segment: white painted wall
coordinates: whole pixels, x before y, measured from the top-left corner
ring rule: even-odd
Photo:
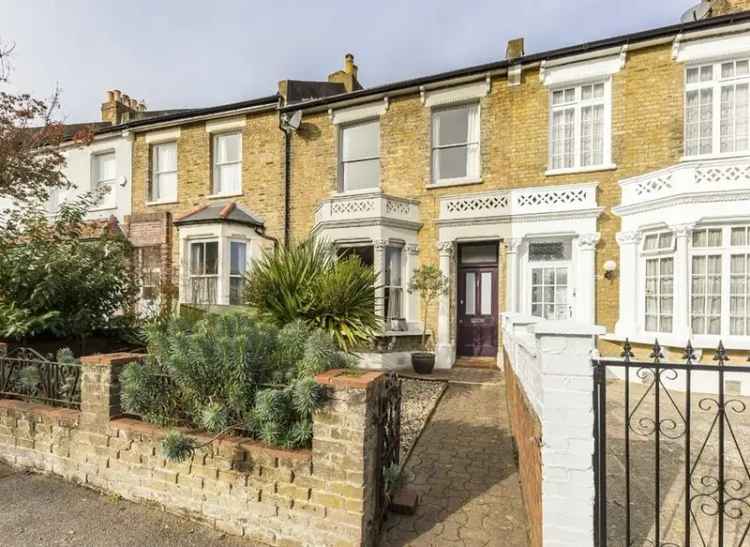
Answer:
[[[542,426],[542,492],[543,546],[576,547],[594,547],[594,525],[595,479],[593,466],[594,444],[593,430],[594,418],[592,394],[594,383],[591,359],[597,336],[605,332],[604,327],[568,321],[547,321],[506,313],[503,317],[503,343],[513,369]]]
[[[112,185],[112,194],[107,197],[97,206],[91,209],[87,216],[89,220],[107,219],[114,215],[121,223],[131,212],[132,198],[132,140],[120,132],[96,138],[92,143],[84,146],[68,144],[62,146],[62,153],[66,161],[62,173],[75,186],[67,191],[56,191],[47,208],[53,213],[56,208],[53,204],[74,199],[93,188],[93,177],[92,168],[94,155],[109,151],[115,152],[116,170],[116,183]],[[9,199],[0,197],[0,210],[10,209],[18,206]]]

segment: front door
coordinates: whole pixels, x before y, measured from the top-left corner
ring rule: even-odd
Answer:
[[[493,357],[497,355],[498,347],[498,291],[497,264],[471,264],[471,260],[461,261],[458,270],[459,275],[458,290],[458,312],[457,347],[459,356],[484,356]],[[476,250],[472,249],[468,254],[476,256]],[[497,249],[496,245],[492,246]]]

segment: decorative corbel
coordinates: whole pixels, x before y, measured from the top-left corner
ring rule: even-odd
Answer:
[[[626,43],[621,47],[619,57],[620,65],[620,69],[623,69],[625,67],[627,58],[627,53],[629,48],[629,44]]]
[[[426,103],[426,98],[425,87],[423,86],[419,86],[420,100],[422,105],[425,105]]]
[[[679,53],[680,48],[682,39],[683,39],[683,35],[682,33],[678,33],[673,42],[672,49],[672,58],[673,60],[677,60]]]

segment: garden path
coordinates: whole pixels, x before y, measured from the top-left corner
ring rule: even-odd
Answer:
[[[390,515],[384,526],[382,546],[488,546],[527,547],[527,519],[520,491],[518,470],[514,459],[503,377],[499,371],[480,370],[453,368],[449,374],[440,372],[449,382],[449,386],[417,444],[405,468],[406,483],[417,490],[420,500],[415,516]]]

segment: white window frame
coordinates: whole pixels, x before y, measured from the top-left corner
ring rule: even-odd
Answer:
[[[187,266],[189,297],[188,303],[200,305],[212,305],[219,304],[220,296],[220,278],[222,274],[222,251],[221,238],[213,238],[209,239],[193,239],[187,240],[187,249],[188,259]],[[216,274],[193,274],[193,257],[192,253],[194,245],[202,244],[204,247],[204,263],[205,261],[205,245],[212,243],[217,243],[217,270]],[[215,279],[214,301],[202,302],[197,302],[194,297],[193,290],[193,279]]]
[[[247,274],[249,262],[250,242],[246,240],[231,238],[228,245],[227,269],[228,297],[227,303],[230,305],[239,305],[243,303],[235,304],[232,303],[232,279],[238,279],[243,280],[246,273]],[[232,271],[232,245],[234,244],[245,245],[245,263],[240,274],[234,274]],[[244,291],[244,281],[241,283]]]
[[[178,200],[178,188],[179,184],[178,169],[177,141],[166,141],[162,142],[156,142],[150,145],[150,150],[152,161],[151,183],[149,188],[148,203],[152,204],[163,203],[176,203]],[[155,188],[160,187],[158,182],[161,175],[167,175],[169,174],[175,174],[175,180],[174,197],[167,199],[163,199],[160,194],[156,199],[154,195]],[[157,149],[162,146],[168,146],[173,144],[175,148],[175,166],[173,170],[161,170],[158,164],[158,154]]]
[[[211,183],[211,197],[221,197],[242,195],[243,179],[242,167],[243,161],[243,132],[240,130],[229,130],[231,131],[218,132],[211,134],[211,141],[212,170]],[[239,159],[235,161],[219,162],[218,143],[220,138],[235,135],[239,137]],[[219,191],[218,188],[220,167],[227,165],[236,165],[239,164],[239,188],[232,191]]]
[[[92,153],[91,158],[91,188],[95,190],[101,187],[108,187],[107,193],[102,197],[101,201],[92,207],[93,210],[116,209],[116,198],[115,194],[116,190],[117,174],[117,155],[115,149],[108,149]],[[114,163],[114,178],[108,179],[99,179],[100,174],[99,163],[102,157],[111,155]]]
[[[731,283],[732,279],[731,260],[734,255],[750,256],[750,242],[746,241],[745,245],[733,246],[731,242],[732,228],[750,227],[750,222],[739,222],[727,224],[709,224],[696,227],[692,234],[703,230],[722,229],[722,241],[720,246],[694,247],[693,242],[693,236],[691,235],[688,254],[688,277],[690,281],[688,288],[689,306],[689,314],[688,319],[691,333],[700,344],[713,345],[717,344],[719,340],[724,340],[731,348],[733,340],[750,341],[750,334],[740,335],[731,333]],[[719,334],[702,334],[694,333],[692,328],[693,308],[693,294],[692,290],[693,268],[693,260],[694,256],[721,256],[721,309],[720,313],[721,321]],[[707,325],[704,331],[708,330]]]
[[[562,174],[598,171],[615,169],[612,159],[612,78],[608,77],[579,82],[564,83],[550,88],[548,100],[549,110],[548,137],[548,166],[546,176]],[[582,130],[581,132],[582,109],[594,106],[603,105],[602,152],[602,162],[595,164],[582,166],[581,155]],[[553,164],[554,132],[553,122],[554,112],[565,110],[574,109],[574,138],[573,166],[554,168]],[[563,91],[571,88],[575,90],[575,97],[573,101],[557,105],[553,104],[555,92]],[[604,88],[602,97],[593,97],[593,92],[591,99],[582,100],[582,88],[588,86],[594,86],[602,84]]]
[[[748,56],[738,56],[715,61],[696,62],[686,65],[684,71],[684,93],[683,100],[684,104],[683,151],[683,160],[693,160],[745,156],[750,155],[750,135],[747,149],[741,151],[721,152],[721,132],[722,88],[728,85],[736,86],[746,84],[750,87],[750,72],[745,75],[722,78],[722,65],[732,63],[736,66],[738,62],[750,61]],[[689,154],[688,149],[687,119],[688,111],[688,94],[692,92],[699,92],[706,89],[712,89],[712,126],[711,153],[700,153],[700,143],[697,154]],[[700,81],[701,70],[709,67],[712,71],[712,79],[708,81]],[[688,72],[698,68],[699,82],[688,83]],[[750,126],[750,108],[748,108],[748,123]]]
[[[398,294],[398,311],[394,316],[389,309],[383,310],[387,320],[394,319],[404,319],[404,268],[405,264],[404,255],[404,247],[401,245],[396,245],[388,244],[385,250],[385,268],[389,270],[388,254],[390,250],[399,254],[399,276],[400,284],[397,285],[393,284],[393,275],[388,275],[384,276],[386,282],[384,288],[388,295],[389,307],[393,301],[393,294]]]
[[[574,319],[575,315],[575,280],[574,261],[572,245],[572,241],[568,238],[540,239],[535,238],[528,240],[526,250],[526,259],[528,286],[526,300],[528,304],[529,315],[533,315],[533,307],[534,303],[533,290],[535,286],[533,282],[533,271],[536,269],[555,269],[555,275],[554,288],[557,295],[557,275],[556,270],[564,267],[567,271],[566,297],[567,315],[566,319]],[[547,244],[550,243],[559,243],[563,245],[563,259],[532,260],[531,255],[531,246],[535,244]],[[555,302],[553,302],[555,308],[559,305]]]
[[[471,100],[470,101],[442,104],[432,107],[430,113],[430,135],[431,151],[430,158],[431,186],[446,186],[465,183],[477,182],[481,181],[482,171],[481,135],[482,119],[482,112],[480,100]],[[447,145],[439,145],[435,143],[435,116],[438,112],[469,107],[476,107],[477,117],[478,134],[476,142],[468,140],[464,143],[455,143]],[[438,178],[435,169],[435,158],[436,150],[465,147],[467,150],[467,162],[468,160],[468,148],[475,145],[477,149],[477,173],[469,173],[467,168],[467,174],[465,177],[443,178]]]
[[[380,116],[367,118],[340,124],[338,134],[338,187],[339,193],[354,194],[376,192],[380,190],[382,182],[380,161],[381,157],[381,145]],[[377,155],[373,156],[365,157],[354,160],[344,161],[343,154],[344,134],[347,129],[361,125],[375,123],[377,123],[378,128],[377,135]],[[378,178],[377,185],[373,187],[350,190],[346,188],[345,173],[345,164],[350,163],[368,162],[370,161],[377,161],[378,169]]]
[[[675,329],[675,313],[676,309],[675,290],[677,279],[677,273],[680,267],[676,261],[676,236],[671,230],[655,230],[643,234],[640,251],[640,270],[642,274],[639,279],[640,293],[640,320],[643,326],[643,332],[652,335],[672,334]],[[646,301],[649,296],[647,292],[647,282],[648,262],[652,260],[657,260],[659,270],[656,278],[659,285],[657,292],[657,324],[661,326],[662,317],[667,316],[672,318],[672,328],[668,331],[658,329],[653,331],[647,329],[647,308]],[[661,302],[661,260],[672,259],[672,307],[668,314],[662,313]],[[649,238],[656,238],[657,244],[654,249],[647,249]],[[662,239],[670,238],[668,244],[662,245]]]

